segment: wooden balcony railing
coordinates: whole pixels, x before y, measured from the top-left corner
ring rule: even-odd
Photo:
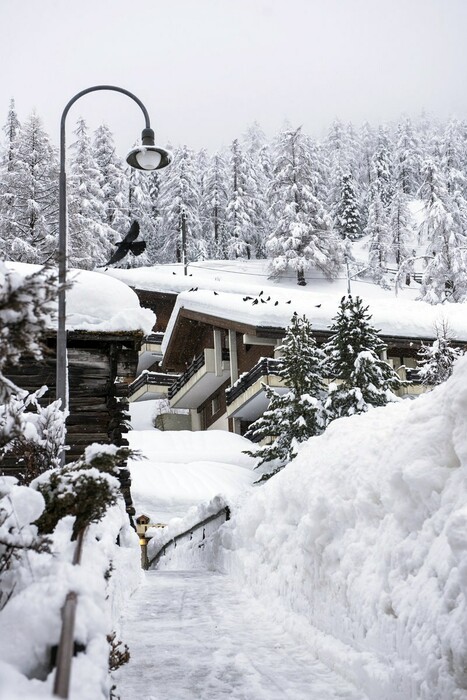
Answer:
[[[241,376],[234,385],[226,390],[226,400],[228,406],[237,398],[262,377],[270,375],[277,375],[282,361],[271,358],[262,358],[250,371]]]

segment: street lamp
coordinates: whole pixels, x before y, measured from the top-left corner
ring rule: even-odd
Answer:
[[[136,102],[141,109],[145,119],[145,127],[142,132],[142,145],[131,150],[127,157],[128,164],[133,168],[148,171],[161,169],[169,165],[172,159],[171,154],[165,150],[154,145],[154,132],[151,128],[148,112],[142,102],[132,93],[122,88],[109,85],[98,85],[86,89],[78,93],[68,102],[61,116],[60,131],[60,165],[59,188],[59,229],[58,274],[59,287],[58,296],[58,323],[56,353],[56,398],[61,400],[61,407],[65,412],[68,408],[66,314],[67,244],[67,221],[65,121],[70,108],[80,97],[92,92],[106,90],[114,91],[126,95]]]

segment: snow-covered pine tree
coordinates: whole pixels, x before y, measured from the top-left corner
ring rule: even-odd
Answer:
[[[369,239],[369,251],[368,260],[372,278],[377,283],[385,286],[385,274],[389,263],[392,250],[392,242],[388,211],[383,204],[379,187],[373,182],[370,188],[371,192],[371,196],[368,214],[368,221],[365,229],[365,233]]]
[[[127,181],[128,185],[127,194],[128,198],[127,205],[127,211],[128,221],[138,221],[140,229],[139,241],[146,241],[146,247],[145,253],[135,256],[131,253],[124,258],[120,264],[124,267],[139,267],[157,262],[166,262],[161,256],[160,250],[161,246],[160,221],[158,217],[154,215],[154,202],[152,194],[156,173],[127,168]]]
[[[378,132],[378,139],[376,149],[373,155],[371,163],[371,187],[370,200],[373,196],[374,191],[378,191],[382,205],[387,209],[392,199],[394,187],[393,176],[393,172],[391,160],[391,144],[387,128],[381,126]]]
[[[200,209],[201,223],[203,231],[203,237],[209,244],[210,257],[217,259],[226,259],[228,252],[228,243],[226,238],[225,223],[227,200],[227,176],[225,159],[221,153],[215,153],[209,160],[203,183],[203,194]]]
[[[104,211],[104,223],[111,229],[121,235],[126,235],[130,222],[127,210],[127,180],[122,160],[117,156],[112,132],[106,124],[102,124],[95,132],[93,143],[93,157],[99,173],[99,186],[102,196]]]
[[[372,177],[372,160],[376,145],[376,139],[374,131],[368,122],[364,122],[360,130],[359,136],[360,144],[360,148],[359,171],[361,187],[365,188],[369,187]]]
[[[394,167],[393,165],[395,187],[400,189],[401,194],[415,196],[420,185],[420,171],[421,163],[419,142],[411,121],[408,117],[398,124],[394,152]]]
[[[230,182],[228,189],[228,201],[226,211],[226,230],[229,248],[229,254],[235,257],[243,257],[249,259],[260,256],[264,248],[264,224],[261,220],[261,213],[264,209],[261,199],[261,193],[258,187],[258,180],[251,158],[242,147],[238,139],[234,139],[231,148],[229,171]]]
[[[344,240],[356,241],[361,235],[361,221],[359,205],[359,198],[356,191],[356,184],[351,174],[341,174],[339,181],[339,188],[333,209],[334,226]]]
[[[447,322],[444,321],[436,326],[436,340],[429,346],[423,344],[418,354],[418,367],[417,367],[422,384],[429,386],[435,386],[445,381],[451,376],[455,362],[463,353],[460,349],[452,345],[452,339]]]
[[[56,240],[58,221],[58,163],[56,151],[52,146],[39,118],[34,112],[19,129],[14,111],[10,111],[8,123],[9,139],[4,165],[3,192],[1,207],[1,230],[3,241],[2,248],[9,259],[31,263],[44,263],[51,258],[56,248]]]
[[[461,123],[455,119],[451,119],[446,126],[440,141],[441,160],[440,167],[443,173],[447,190],[449,195],[453,196],[457,194],[467,197],[467,145]]]
[[[413,228],[407,202],[407,196],[403,191],[401,185],[397,182],[389,210],[389,227],[391,235],[391,251],[398,269],[401,264],[412,253],[411,240],[413,233]]]
[[[463,302],[467,296],[467,233],[465,227],[467,222],[466,203],[462,196],[454,197],[449,195],[445,179],[432,158],[424,162],[422,170],[423,182],[420,193],[425,203],[426,215],[420,229],[421,240],[425,243],[428,263],[423,274],[420,298],[432,304],[448,301]]]
[[[20,128],[20,123],[16,112],[14,99],[11,99],[6,123],[3,128],[3,132],[5,135],[5,142],[2,146],[0,154],[0,256],[6,258],[10,258],[10,252],[13,240],[16,236],[16,230],[14,218],[15,214],[14,202],[15,200],[15,171],[18,164],[18,160],[16,155],[17,147],[17,139]]]
[[[272,276],[278,276],[289,271],[296,271],[298,285],[305,285],[305,271],[315,265],[329,278],[335,277],[340,269],[344,254],[342,242],[332,229],[329,215],[313,192],[314,186],[312,165],[308,156],[307,141],[300,128],[286,131],[280,135],[276,148],[273,178],[269,195],[276,224],[266,244]]]
[[[193,151],[186,146],[175,148],[172,166],[161,174],[161,183],[159,199],[159,205],[161,216],[161,247],[164,261],[171,262],[182,262],[182,240],[186,239],[187,261],[194,261],[201,257],[200,236],[201,229],[200,216],[200,204],[199,181]]]
[[[282,354],[277,374],[282,378],[289,391],[283,394],[269,387],[265,387],[269,405],[263,415],[252,423],[245,437],[258,441],[265,439],[272,440],[271,444],[264,445],[247,453],[260,459],[258,466],[264,463],[271,463],[273,470],[269,476],[276,472],[296,455],[296,445],[314,435],[320,434],[326,428],[322,400],[325,393],[323,378],[324,353],[318,347],[312,332],[311,325],[305,316],[300,318],[295,312],[288,328],[282,345],[279,349]]]
[[[71,264],[79,268],[88,269],[103,265],[109,259],[115,239],[115,235],[109,228],[106,222],[106,213],[103,193],[100,187],[100,172],[94,159],[91,141],[85,120],[80,117],[75,130],[76,140],[71,146],[72,155],[70,161],[68,184],[68,196],[69,256]]]
[[[346,296],[342,298],[338,312],[331,327],[332,336],[322,347],[327,357],[327,375],[331,380],[325,407],[329,420],[365,412],[372,406],[381,406],[398,399],[393,392],[404,384],[387,361],[380,358],[386,350],[386,345],[378,335],[377,330],[370,324],[371,316],[359,297]]]

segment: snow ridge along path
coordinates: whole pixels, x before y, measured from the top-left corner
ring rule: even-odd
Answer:
[[[269,617],[267,611],[238,587],[224,574],[205,571],[145,571],[145,581],[127,604],[120,634],[130,648],[131,660],[114,675],[120,700],[218,700],[225,698],[236,700],[361,700],[367,697],[316,659],[312,647],[296,640]]]

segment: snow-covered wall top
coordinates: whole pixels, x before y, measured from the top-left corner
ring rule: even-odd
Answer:
[[[68,280],[74,284],[67,292],[67,330],[85,330],[103,332],[142,331],[146,334],[150,333],[155,322],[155,315],[151,310],[141,308],[137,295],[132,289],[122,282],[100,273],[81,270],[70,270]],[[7,262],[7,267],[13,272],[24,277],[38,270],[40,266],[14,262]],[[56,319],[51,319],[51,327],[55,327]]]

